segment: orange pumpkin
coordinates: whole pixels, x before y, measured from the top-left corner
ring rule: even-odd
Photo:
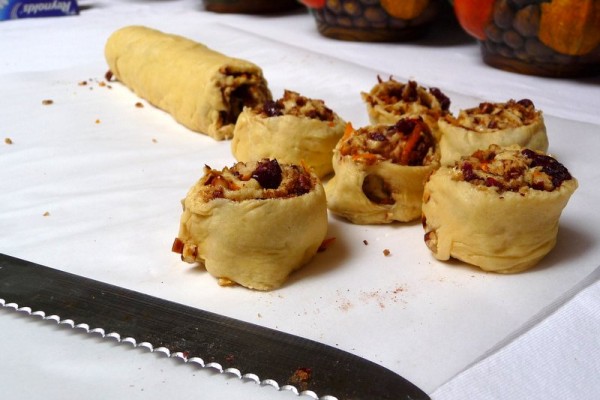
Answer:
[[[538,35],[541,42],[560,53],[573,56],[583,55],[589,53],[600,45],[600,0],[554,0],[548,3],[541,3],[541,9],[540,26]]]
[[[486,40],[485,28],[489,23],[492,17],[493,8],[495,0],[454,0],[454,8],[455,14],[460,24],[465,31],[474,37],[480,40]]]
[[[381,0],[381,6],[385,9],[387,13],[396,18],[407,20],[413,19],[419,16],[426,9],[430,2],[430,0]]]

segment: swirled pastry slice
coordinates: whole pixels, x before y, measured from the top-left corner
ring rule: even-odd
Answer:
[[[357,224],[372,224],[389,223],[395,221],[409,221],[420,217],[423,187],[428,176],[438,166],[436,144],[429,128],[420,118],[399,120],[395,125],[381,125],[369,126],[354,130],[349,123],[346,132],[334,150],[333,164],[335,175],[326,185],[328,207],[333,212]]]
[[[332,172],[332,151],[344,132],[345,122],[321,100],[308,98],[290,90],[285,90],[282,98],[275,101],[269,101],[262,105],[254,108],[246,107],[240,115],[234,130],[234,135],[231,145],[232,153],[238,161],[246,161],[257,160],[264,158],[275,158],[284,163],[298,164],[303,163],[311,167],[320,178]]]
[[[543,153],[515,146],[503,148],[494,145],[485,150],[479,150],[468,157],[464,157],[452,167],[445,166],[433,173],[425,186],[423,209],[423,224],[425,231],[425,242],[438,260],[447,260],[452,257],[479,267],[484,270],[502,273],[512,273],[522,271],[533,266],[556,245],[559,222],[559,217],[578,184],[566,168],[555,159]]]
[[[366,104],[371,124],[393,124],[402,118],[411,117],[421,117],[429,126],[435,137],[439,139],[437,120],[441,117],[449,114],[450,100],[439,88],[426,88],[411,80],[406,83],[398,82],[391,77],[385,82],[378,76],[378,83],[367,93],[361,93],[362,99]]]
[[[451,165],[463,156],[467,156],[480,149],[486,149],[492,144],[503,146],[517,145],[535,150],[546,152],[549,144],[542,112],[536,109],[533,103],[526,98],[519,101],[511,100],[504,103],[494,103],[484,102],[473,108],[461,110],[456,118],[449,115],[439,120],[438,124],[442,135],[440,142],[441,161],[442,165]]]
[[[234,282],[246,287],[259,290],[270,290],[281,286],[292,271],[301,267],[314,256],[325,237],[328,225],[326,202],[324,190],[317,176],[300,166],[279,163],[275,160],[264,160],[237,164],[219,171],[205,167],[204,175],[189,191],[184,200],[179,232],[173,246],[173,251],[180,253],[185,262],[203,264],[208,272],[223,282]]]
[[[231,138],[236,120],[244,106],[254,106],[271,99],[271,95],[261,69],[256,65],[248,61],[230,57],[210,49],[204,45],[180,36],[165,33],[142,26],[128,26],[115,31],[109,38],[105,47],[105,57],[110,69],[109,73],[138,95],[157,107],[169,113],[180,123],[192,130],[206,134],[218,140]]]

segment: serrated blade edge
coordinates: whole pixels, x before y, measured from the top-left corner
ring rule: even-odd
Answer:
[[[390,370],[362,358],[327,345],[278,331],[169,301],[54,269],[0,253],[0,298],[4,307],[9,307],[77,328],[155,351],[225,373],[266,385],[323,400],[370,400],[429,399],[427,395],[411,383]]]

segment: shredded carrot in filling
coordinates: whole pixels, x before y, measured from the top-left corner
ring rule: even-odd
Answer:
[[[387,160],[400,165],[427,165],[432,161],[435,151],[435,141],[428,126],[421,118],[407,118],[399,121],[394,125],[383,125],[369,126],[355,130],[349,122],[346,126],[346,130],[338,146],[339,151],[342,156],[350,156],[354,161],[372,165],[381,161]]]
[[[421,131],[420,125],[417,124],[410,135],[402,151],[400,160],[402,165],[408,165],[410,158],[411,154],[415,148],[421,136],[422,129]]]

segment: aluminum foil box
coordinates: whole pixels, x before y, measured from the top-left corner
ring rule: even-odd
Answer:
[[[0,0],[0,20],[5,20],[40,17],[51,17],[77,15],[80,11],[76,0]]]

